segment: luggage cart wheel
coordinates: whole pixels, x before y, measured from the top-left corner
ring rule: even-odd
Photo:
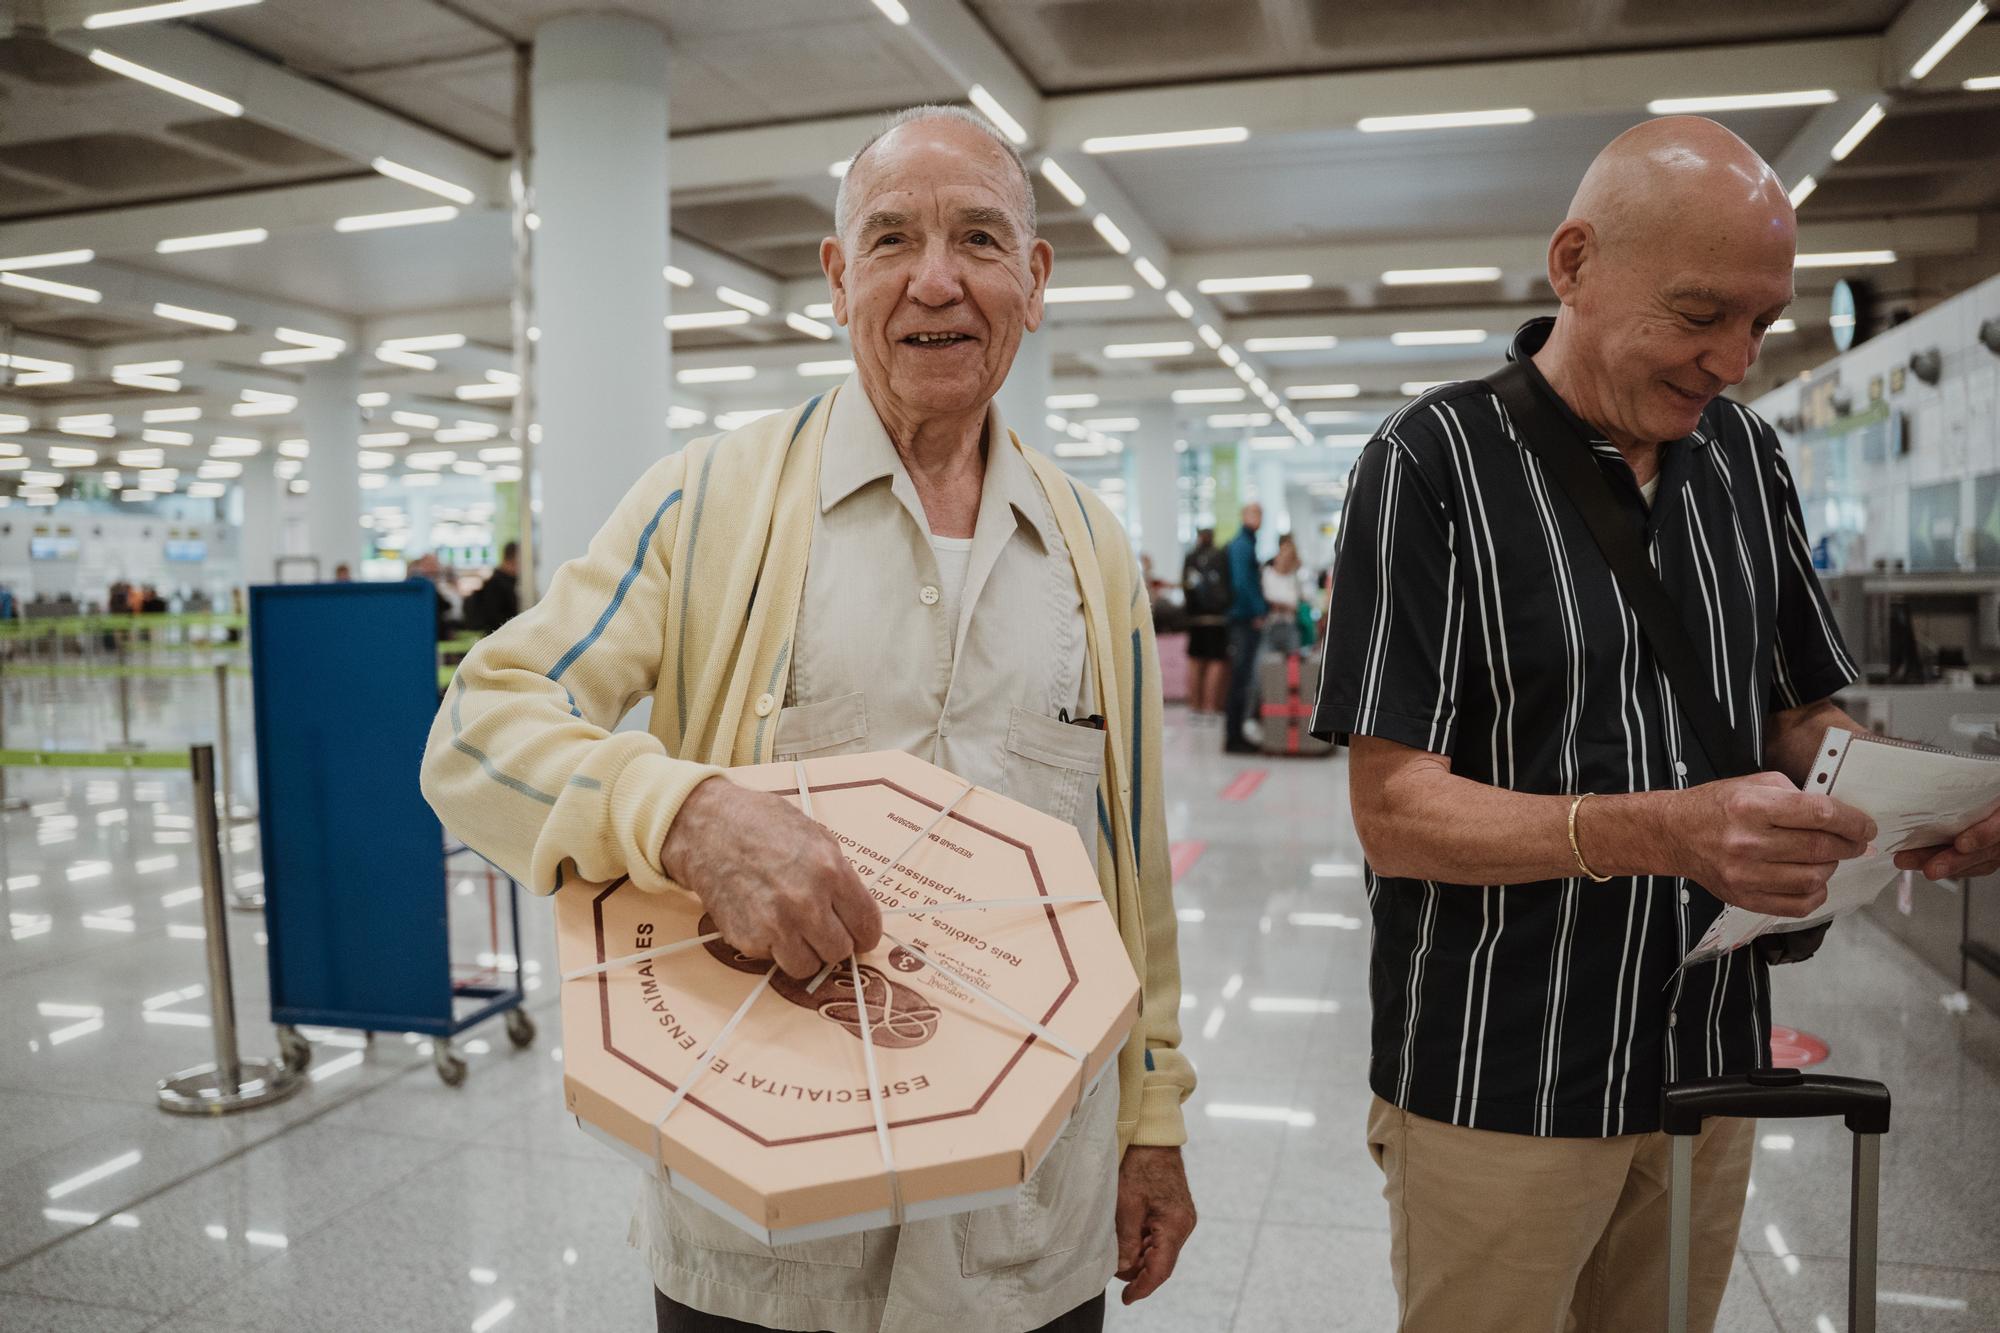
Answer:
[[[286,1068],[302,1071],[310,1065],[313,1055],[312,1045],[294,1025],[280,1025],[276,1030],[281,1061]]]
[[[465,1059],[452,1049],[446,1042],[440,1040],[434,1043],[433,1052],[435,1069],[440,1079],[447,1086],[456,1087],[462,1084],[466,1076],[467,1066]]]
[[[536,1027],[532,1019],[523,1009],[515,1008],[507,1011],[505,1015],[505,1025],[508,1036],[513,1046],[518,1049],[524,1049],[532,1043],[536,1035]]]

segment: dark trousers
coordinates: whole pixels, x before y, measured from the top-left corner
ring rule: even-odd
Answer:
[[[1226,700],[1226,743],[1232,745],[1247,744],[1244,728],[1255,687],[1255,674],[1263,630],[1255,621],[1233,620],[1229,624],[1231,673]]]
[[[755,1333],[759,1326],[701,1312],[674,1301],[656,1289],[656,1310],[658,1333]],[[1071,1310],[1032,1333],[1102,1333],[1105,1310],[1105,1297],[1101,1294]]]

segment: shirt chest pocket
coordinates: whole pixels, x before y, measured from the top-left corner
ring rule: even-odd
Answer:
[[[867,748],[868,722],[865,694],[859,691],[816,702],[784,708],[779,715],[773,757],[780,761],[800,758],[859,752]]]
[[[1066,823],[1078,826],[1085,801],[1096,791],[1104,766],[1105,732],[1097,728],[1063,722],[1019,706],[1013,706],[1006,736],[1004,762],[1007,781],[1006,794]]]

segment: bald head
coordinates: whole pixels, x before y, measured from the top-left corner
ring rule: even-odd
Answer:
[[[1555,329],[1535,360],[1574,409],[1622,445],[1673,440],[1692,433],[1708,403],[1725,388],[1741,382],[1760,351],[1764,334],[1791,300],[1797,224],[1783,184],[1753,149],[1721,125],[1697,116],[1650,119],[1618,136],[1593,160],[1549,245],[1548,278],[1562,304]]]
[[[1646,121],[1618,136],[1597,155],[1571,201],[1567,219],[1590,223],[1601,245],[1611,252],[1656,245],[1692,232],[1705,233],[1733,247],[1795,243],[1796,221],[1785,190],[1774,171],[1748,144],[1715,121],[1693,116],[1669,116]]]

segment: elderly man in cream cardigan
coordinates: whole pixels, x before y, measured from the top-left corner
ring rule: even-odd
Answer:
[[[653,1181],[633,1227],[650,1260],[660,1329],[681,1333],[761,1327],[834,1333],[1073,1333],[1102,1327],[1106,1285],[1115,1273],[1129,1304],[1166,1281],[1196,1220],[1179,1153],[1193,1071],[1178,1048],[1179,971],[1162,798],[1160,683],[1145,589],[1127,540],[1106,508],[1008,430],[994,402],[1025,333],[1039,327],[1054,254],[1037,234],[1033,190],[1019,152],[990,124],[961,109],[924,107],[899,114],[852,159],[822,253],[836,319],[850,330],[857,372],[831,393],[661,459],[621,501],[584,556],[561,567],[544,599],[476,648],[457,673],[435,723],[422,769],[425,794],[455,835],[538,891],[625,876],[647,890],[693,892],[731,945],[804,978],[878,942],[879,910],[829,835],[783,800],[716,779],[724,766],[898,747],[1076,826],[1143,986],[1141,1018],[1118,1063],[1013,1205],[794,1245],[765,1247]],[[649,730],[613,732],[624,712],[650,694]]]

